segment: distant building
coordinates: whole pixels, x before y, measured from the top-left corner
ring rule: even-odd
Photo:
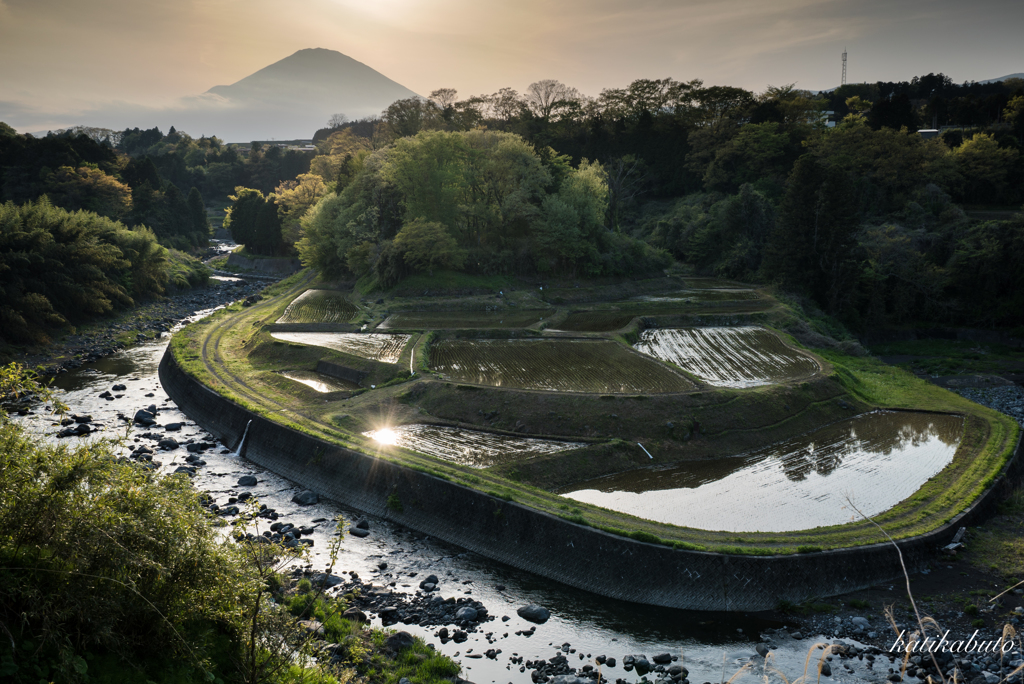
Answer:
[[[938,137],[940,133],[938,129],[919,129],[917,132],[922,138],[927,139]]]

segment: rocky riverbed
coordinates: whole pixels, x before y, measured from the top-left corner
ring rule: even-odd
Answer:
[[[37,368],[42,376],[47,377],[72,370],[119,352],[129,346],[159,337],[198,312],[210,310],[238,300],[254,296],[267,286],[267,281],[251,281],[238,278],[211,277],[206,287],[177,292],[165,298],[144,303],[112,319],[94,321],[80,330],[56,340],[46,347],[26,350],[10,359],[31,368]]]

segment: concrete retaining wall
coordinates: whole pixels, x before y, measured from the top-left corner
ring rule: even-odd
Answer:
[[[571,586],[616,599],[683,609],[744,611],[774,609],[782,599],[794,602],[844,593],[901,578],[896,551],[887,543],[852,549],[783,556],[737,556],[672,549],[602,532],[408,468],[337,446],[251,414],[181,371],[168,349],[158,371],[165,390],[192,419],[227,443],[235,445],[251,419],[244,457],[326,497],[367,513],[385,518],[507,564]],[[998,499],[995,486],[983,495],[970,509],[936,532],[899,543],[906,563],[912,572],[922,569],[938,547],[949,542],[956,530],[988,512]],[[1021,458],[1010,462],[1015,476]]]
[[[362,371],[325,360],[320,360],[317,365],[316,372],[332,377],[357,384],[361,384],[362,382],[370,373]]]

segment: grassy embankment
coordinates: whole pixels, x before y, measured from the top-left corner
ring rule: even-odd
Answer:
[[[689,459],[708,459],[740,453],[876,407],[954,412],[967,416],[965,433],[953,461],[914,495],[876,518],[893,538],[913,537],[942,525],[969,505],[995,478],[1016,445],[1018,427],[1012,420],[874,359],[849,356],[833,350],[812,350],[827,362],[824,378],[747,390],[703,389],[685,394],[638,396],[563,394],[482,388],[440,381],[425,369],[429,341],[444,335],[429,332],[407,346],[397,365],[377,364],[345,354],[272,340],[268,330],[294,296],[314,284],[310,275],[299,275],[274,287],[270,299],[248,309],[233,307],[176,335],[171,346],[182,368],[225,396],[269,418],[342,445],[585,524],[648,541],[684,547],[747,554],[790,553],[874,543],[883,539],[871,525],[861,522],[789,533],[738,533],[696,530],[656,523],[561,498],[550,490],[566,485],[567,473],[598,474]],[[376,445],[359,434],[379,426],[426,421],[535,435],[589,441],[591,446],[509,466],[475,470],[406,450]],[[371,373],[363,385],[377,384],[377,389],[354,394],[323,395],[281,378],[276,370],[313,368],[321,358]],[[800,322],[791,308],[778,304],[756,318],[783,330]],[[206,365],[200,351],[217,346],[218,364]],[[414,348],[419,371],[412,380],[406,380]],[[642,441],[656,456],[652,463],[633,442]],[[749,317],[727,314],[722,317],[735,322]]]

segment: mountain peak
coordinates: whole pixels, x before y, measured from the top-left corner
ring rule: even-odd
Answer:
[[[222,98],[232,105],[279,111],[318,113],[325,123],[330,114],[341,112],[352,118],[378,114],[395,100],[418,96],[414,92],[364,64],[340,52],[323,48],[306,48],[298,51],[232,84],[212,87],[207,93]]]

